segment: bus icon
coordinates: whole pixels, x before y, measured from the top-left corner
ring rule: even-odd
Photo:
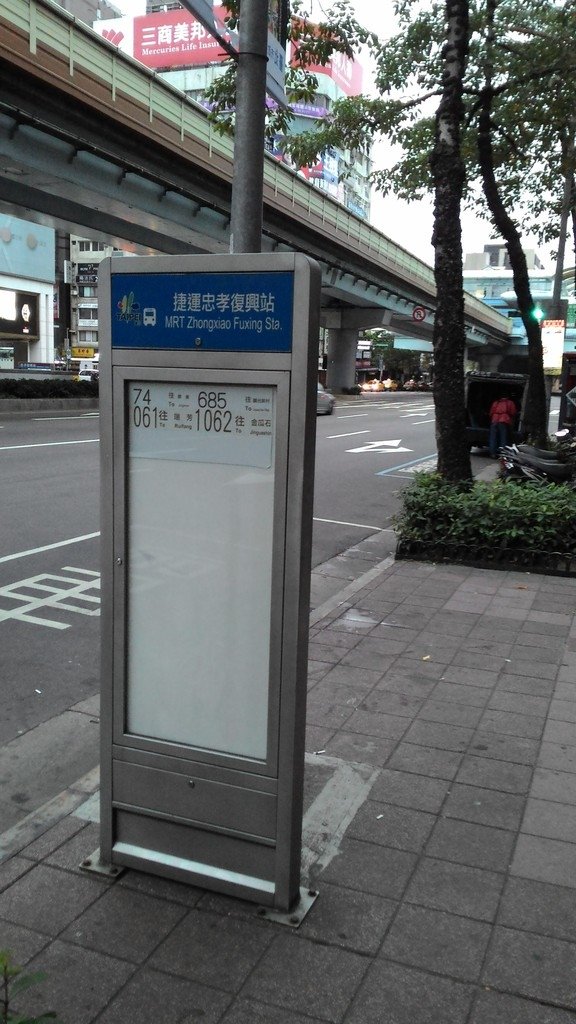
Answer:
[[[155,326],[157,320],[156,313],[156,309],[151,307],[143,308],[143,326]]]

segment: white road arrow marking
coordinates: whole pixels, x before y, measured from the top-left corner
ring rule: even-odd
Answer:
[[[394,440],[374,441],[360,447],[346,450],[353,453],[375,452],[381,454],[385,453],[404,452],[411,452],[412,449],[401,447],[401,439]]]

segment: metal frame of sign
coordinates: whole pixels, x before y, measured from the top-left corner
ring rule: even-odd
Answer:
[[[102,671],[101,866],[134,867],[288,911],[299,899],[300,861],[320,276],[316,263],[298,254],[252,254],[232,256],[151,257],[107,260],[101,264],[99,298],[105,326],[100,348],[102,479]]]

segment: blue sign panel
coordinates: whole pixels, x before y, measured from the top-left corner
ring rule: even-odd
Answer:
[[[293,300],[293,273],[281,271],[277,272],[215,273],[113,273],[111,279],[112,347],[136,349],[191,349],[212,351],[289,352],[292,346]]]

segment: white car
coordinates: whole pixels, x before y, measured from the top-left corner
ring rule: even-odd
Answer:
[[[324,388],[322,384],[318,382],[317,399],[317,415],[323,414],[328,415],[332,414],[336,403],[334,396]]]

